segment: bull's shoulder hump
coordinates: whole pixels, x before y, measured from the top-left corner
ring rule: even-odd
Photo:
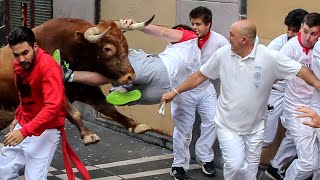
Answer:
[[[56,18],[49,20],[42,24],[43,25],[54,24],[58,26],[60,25],[61,26],[65,26],[69,24],[73,24],[86,25],[92,25],[91,23],[87,21],[82,19],[70,18]]]
[[[82,19],[74,18],[69,18],[65,17],[67,18],[54,18],[51,20],[64,21],[78,21],[89,22],[87,21]]]

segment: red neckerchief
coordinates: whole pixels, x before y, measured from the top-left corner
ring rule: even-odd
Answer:
[[[304,47],[303,43],[302,45],[301,37],[301,33],[299,31],[298,38],[299,43],[303,49],[303,52],[306,54],[308,54],[309,50],[313,49],[312,48],[308,48]]]
[[[200,49],[202,48],[209,38],[210,36],[210,29],[209,31],[203,38],[199,39],[198,40],[198,45]]]

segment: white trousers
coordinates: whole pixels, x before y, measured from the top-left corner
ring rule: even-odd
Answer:
[[[211,83],[207,88],[203,90],[195,89],[179,94],[171,103],[171,109],[172,117],[174,122],[173,141],[173,151],[174,157],[172,167],[182,167],[187,170],[189,168],[190,156],[189,147],[192,139],[192,135],[193,125],[195,121],[195,114],[197,110],[201,118],[201,134],[199,138],[196,143],[195,152],[198,159],[202,162],[211,162],[214,158],[214,153],[212,147],[216,138],[216,134],[214,118],[215,114],[216,107],[216,103],[217,99],[213,89],[214,88]]]
[[[224,161],[224,165],[223,172],[225,180],[255,180],[257,175],[258,170],[258,166],[260,162],[260,158],[261,154],[263,141],[264,137],[264,130],[258,131],[258,132],[246,135],[240,135],[236,132],[230,131],[217,126],[217,135],[219,142]]]
[[[271,162],[271,166],[278,169],[282,169],[284,167],[294,159],[297,153],[295,144],[294,143],[293,138],[289,135],[287,134],[289,133],[287,130],[285,136],[280,145],[275,156],[274,157],[270,162]]]
[[[276,136],[278,129],[278,124],[281,116],[282,119],[282,115],[284,106],[283,99],[284,101],[284,92],[272,89],[268,102],[268,110],[266,122],[265,127],[265,135],[263,145],[264,147],[268,145],[272,144]]]
[[[39,136],[35,136],[27,137],[18,145],[14,147],[6,146],[1,149],[0,158],[0,180],[19,180],[19,169],[25,167],[24,174],[26,180],[46,180],[49,168],[60,139],[60,132],[56,129],[48,129]],[[14,129],[20,129],[21,127],[18,123]]]
[[[316,134],[313,128],[302,124],[302,120],[303,121],[307,120],[304,118],[296,118],[290,114],[284,112],[285,116],[285,120],[283,124],[287,131],[286,136],[292,139],[296,148],[298,158],[293,161],[288,168],[285,174],[285,180],[302,180],[306,179],[310,176],[319,168],[318,163],[319,165],[319,155],[318,144],[316,141]]]
[[[319,168],[314,172],[312,180],[319,180],[320,178],[320,154],[319,156],[319,160],[318,158],[319,162],[318,160],[319,166]],[[316,128],[315,131],[317,139],[318,147],[320,147],[320,128]]]

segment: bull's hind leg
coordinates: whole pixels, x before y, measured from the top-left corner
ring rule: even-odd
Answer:
[[[72,105],[68,98],[66,96],[67,119],[72,123],[75,124],[78,129],[80,132],[82,140],[85,145],[88,145],[98,143],[100,140],[99,136],[92,132],[83,124],[83,120],[82,119],[81,114],[78,109],[77,109],[73,106]]]
[[[125,116],[118,112],[114,106],[106,102],[105,97],[100,88],[96,87],[87,87],[90,88],[86,90],[86,92],[90,92],[90,94],[86,93],[81,93],[81,95],[77,97],[77,101],[78,100],[87,104],[91,105],[94,109],[115,121],[119,123],[129,130],[130,132],[141,133],[151,129],[151,127],[145,124],[137,123],[132,119]]]

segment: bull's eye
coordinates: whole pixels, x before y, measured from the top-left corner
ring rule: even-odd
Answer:
[[[108,44],[103,47],[103,52],[105,56],[109,58],[113,56],[114,56],[115,52],[116,54],[116,49],[114,45],[112,44]]]
[[[108,47],[105,47],[104,50],[106,53],[112,52],[112,49]]]

